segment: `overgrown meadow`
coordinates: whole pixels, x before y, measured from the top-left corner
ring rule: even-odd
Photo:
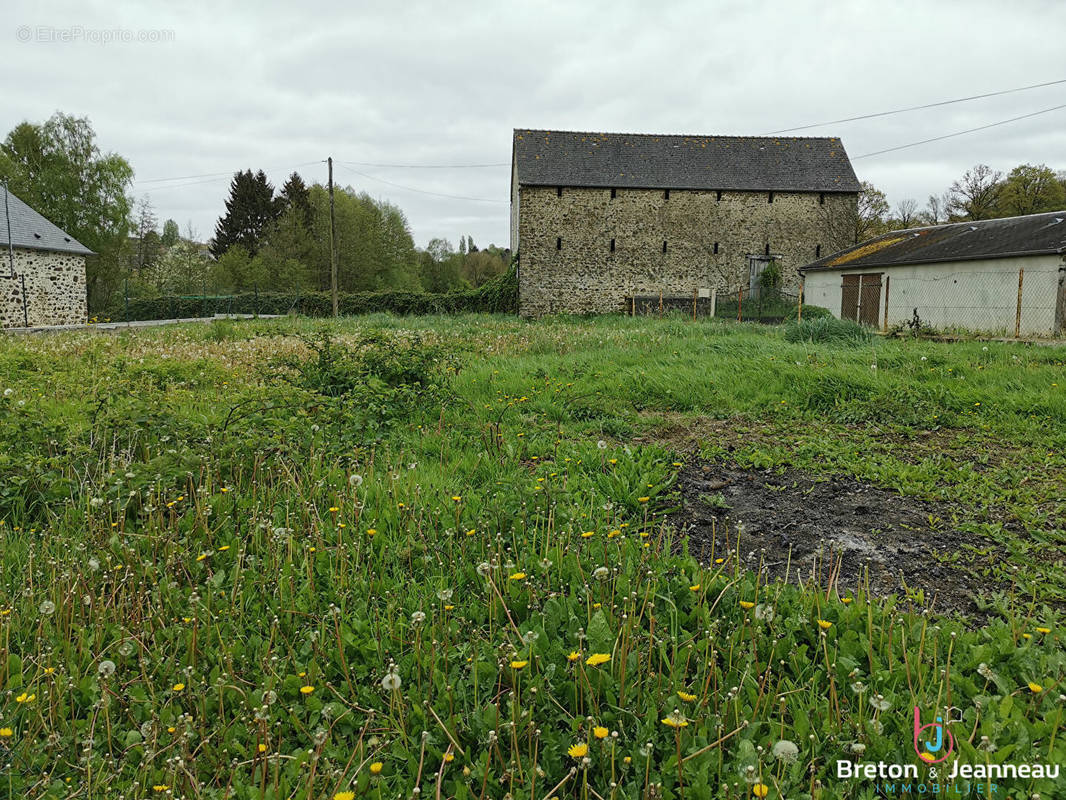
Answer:
[[[1062,610],[1066,595],[1066,353],[1062,348],[833,338],[813,326],[781,330],[710,321],[609,319],[526,322],[492,316],[402,319],[374,316],[332,323],[282,320],[165,328],[118,335],[77,333],[0,340],[0,796],[95,798],[697,798],[869,798],[881,796],[877,781],[837,779],[836,760],[915,764],[913,711],[947,720],[960,760],[977,764],[1065,762]],[[932,598],[911,591],[890,600],[843,587],[769,581],[742,542],[699,564],[669,517],[682,501],[674,480],[688,458],[852,476],[943,504],[955,523],[992,536],[1005,556],[987,574],[986,621],[938,615]],[[1062,797],[1062,778],[1000,781],[996,798]]]

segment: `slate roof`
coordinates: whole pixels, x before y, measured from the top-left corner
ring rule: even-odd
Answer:
[[[514,129],[513,154],[519,185],[715,190],[835,192],[856,193],[861,188],[841,141],[836,138],[703,136],[581,132]]]
[[[8,227],[6,213],[10,214],[10,242],[14,247],[88,255],[93,255],[92,251],[41,215],[12,193],[6,193],[6,202],[7,208],[5,213],[5,190],[0,186],[0,247],[5,253],[9,244]]]
[[[1032,215],[916,228],[891,232],[830,255],[806,266],[800,271],[813,271],[877,267],[1048,254],[1066,254],[1066,210]]]

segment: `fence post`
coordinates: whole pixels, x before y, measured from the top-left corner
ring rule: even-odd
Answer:
[[[1014,338],[1020,338],[1020,329],[1022,309],[1022,296],[1023,286],[1024,268],[1019,268],[1018,283],[1015,327]]]
[[[890,279],[890,275],[885,275],[885,289],[884,308],[883,333],[887,334],[888,330],[889,299]]]
[[[743,291],[743,285],[741,285],[738,290],[738,310],[737,321],[742,323],[742,313]]]
[[[129,302],[128,279],[128,273],[124,281],[124,320],[127,324],[129,321]]]
[[[206,274],[202,279],[202,285],[203,301],[202,305],[203,311],[203,315],[205,318],[208,316],[207,309],[206,281]]]
[[[660,319],[662,317],[663,309],[663,293],[660,289],[659,298],[659,308],[658,310]]]
[[[798,305],[797,318],[797,322],[802,322],[802,315],[804,295],[805,277],[801,277],[801,281],[799,289]]]
[[[636,316],[635,309],[635,293],[631,298],[631,316],[634,317]]]
[[[713,319],[716,315],[716,306],[717,288],[712,286],[711,292],[710,315]]]
[[[693,292],[693,303],[692,307],[693,317],[693,321],[695,322],[697,318],[697,295],[698,289],[694,287]]]

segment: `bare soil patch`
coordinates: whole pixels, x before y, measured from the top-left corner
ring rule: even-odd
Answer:
[[[995,563],[1004,557],[999,547],[985,537],[955,529],[950,525],[953,509],[906,496],[843,476],[812,476],[792,469],[782,472],[739,468],[734,465],[692,460],[678,477],[683,506],[672,520],[688,538],[691,552],[702,560],[736,557],[739,525],[739,558],[751,569],[762,567],[772,576],[795,582],[813,580],[821,587],[838,586],[842,593],[862,586],[868,568],[870,592],[881,597],[921,588],[930,609],[978,614],[973,595],[998,588],[989,576]]]

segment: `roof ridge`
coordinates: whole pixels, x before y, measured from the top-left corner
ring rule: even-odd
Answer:
[[[748,140],[755,139],[804,141],[805,140],[842,142],[839,136],[791,136],[757,135],[715,134],[665,133],[646,133],[619,131],[593,131],[529,128],[520,127],[512,129],[514,134],[521,132],[529,133],[568,134],[592,136],[628,136],[654,138],[724,139],[741,139]]]

